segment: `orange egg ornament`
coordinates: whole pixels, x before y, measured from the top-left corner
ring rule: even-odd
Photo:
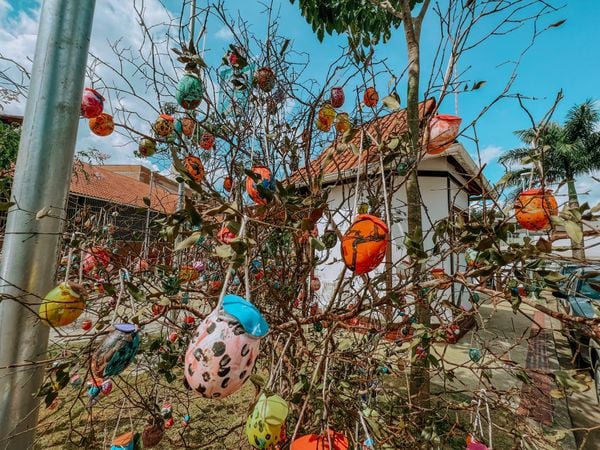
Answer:
[[[224,189],[228,192],[231,192],[233,186],[233,182],[231,177],[227,176],[228,177],[225,177],[223,184]]]
[[[332,126],[332,124],[328,122],[324,122],[319,119],[318,118],[315,122],[315,125],[318,130],[324,132],[329,132]]]
[[[268,200],[258,191],[258,186],[262,186],[263,190],[274,192],[275,186],[274,178],[270,170],[264,166],[254,166],[251,171],[259,177],[258,181],[256,182],[249,176],[247,177],[246,184],[246,190],[248,194],[256,204],[262,205],[266,204]]]
[[[351,128],[351,124],[350,119],[348,113],[339,113],[336,118],[335,125],[336,131],[341,134],[345,133],[346,132]]]
[[[318,113],[318,120],[325,124],[330,128],[333,124],[336,116],[336,112],[330,103],[325,103],[321,108]]]
[[[357,274],[364,274],[369,272],[376,268],[383,260],[386,254],[387,242],[389,238],[389,230],[387,226],[380,218],[367,214],[360,214],[356,218],[351,226],[342,238],[341,250],[343,259],[346,266]]]
[[[462,120],[460,117],[446,114],[440,114],[432,118],[429,125],[429,137],[427,145],[427,152],[430,154],[439,154],[443,152],[451,146],[455,140],[458,134]]]
[[[515,210],[516,218],[520,225],[524,228],[531,231],[537,231],[546,229],[551,225],[550,217],[558,214],[558,207],[557,202],[550,189],[544,191],[541,187],[524,191],[519,195],[515,203]]]
[[[89,119],[89,127],[92,132],[97,135],[104,137],[110,135],[114,130],[114,124],[113,117],[109,114],[105,113],[101,113],[96,117]]]
[[[215,143],[215,136],[211,133],[206,132],[202,134],[200,141],[200,147],[205,150],[209,150],[212,149]]]
[[[192,177],[196,183],[200,183],[203,179],[205,174],[205,170],[203,165],[199,157],[191,155],[184,157],[184,165],[187,171]]]
[[[309,434],[296,439],[291,445],[290,450],[347,450],[349,447],[349,440],[342,434],[332,430],[328,430],[329,437],[324,435]],[[332,446],[330,448],[330,440]]]
[[[193,118],[189,117],[185,117],[181,120],[182,126],[182,132],[186,137],[190,137],[192,136],[195,129],[196,123],[196,122]]]
[[[366,106],[372,108],[376,106],[378,102],[379,98],[379,94],[378,93],[374,87],[369,87],[365,92],[363,97],[363,101]]]

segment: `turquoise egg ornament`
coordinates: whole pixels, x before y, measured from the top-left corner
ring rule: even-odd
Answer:
[[[104,378],[113,377],[121,373],[131,362],[137,353],[140,343],[140,337],[134,324],[116,324],[113,331],[109,333],[92,355],[91,364],[91,368],[93,375],[99,378]]]

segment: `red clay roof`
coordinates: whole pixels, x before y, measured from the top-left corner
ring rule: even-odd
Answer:
[[[350,146],[341,152],[337,148],[340,144],[341,137],[335,140],[333,144],[326,149],[315,159],[309,165],[310,173],[313,178],[321,173],[324,175],[338,173],[358,167],[359,155],[353,152]],[[375,118],[361,127],[365,130],[364,140],[369,134],[378,140],[385,140],[391,136],[401,135],[407,132],[406,117],[406,110],[403,109],[384,116]],[[362,151],[361,164],[368,164],[378,160],[377,146],[373,143],[369,148]],[[435,99],[429,99],[419,104],[419,113],[421,117],[431,114],[435,107]],[[301,182],[308,183],[307,166],[290,175],[290,182],[295,183]],[[361,133],[357,133],[349,143],[360,147]]]
[[[76,163],[71,180],[70,189],[71,193],[124,205],[142,208],[147,207],[143,201],[143,197],[150,197],[150,185],[129,177],[115,173],[98,166]],[[152,191],[150,207],[154,210],[165,213],[175,212],[177,205],[177,196],[154,184]]]

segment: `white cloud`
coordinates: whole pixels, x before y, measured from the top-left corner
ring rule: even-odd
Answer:
[[[488,164],[491,162],[496,162],[497,158],[502,154],[502,148],[498,146],[488,145],[479,151],[479,156],[481,160],[481,164]]]
[[[224,26],[223,26],[214,34],[215,38],[228,41],[233,39],[234,36],[232,32],[228,27]]]

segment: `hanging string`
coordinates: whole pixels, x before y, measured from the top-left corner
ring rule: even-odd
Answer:
[[[362,411],[358,411],[359,415],[360,423],[364,431],[366,438],[366,442],[367,440],[370,444],[369,448],[375,449],[374,441],[371,437],[368,429],[365,422]]]
[[[114,325],[115,322],[117,317],[118,309],[120,305],[125,289],[124,277],[122,276],[122,272],[128,273],[125,269],[119,269],[118,275],[119,277],[120,286],[115,307],[113,314],[112,320],[111,321],[111,325]],[[132,308],[134,311],[134,315],[135,313],[135,308],[132,302]]]
[[[382,183],[384,198],[384,207],[385,211],[384,212],[385,221],[388,225],[391,225],[389,201],[387,191],[384,168],[383,157],[381,152],[379,156],[380,162],[380,169],[381,173]]]
[[[275,374],[279,374],[280,370],[281,371],[283,359],[289,346],[291,342],[292,334],[289,334],[288,338],[280,355],[277,363],[270,376],[268,381],[266,385],[266,389],[269,390],[272,384],[275,380],[277,378]]]
[[[361,133],[359,149],[359,156],[357,166],[357,174],[355,186],[355,190],[354,203],[352,211],[350,221],[356,216],[358,205],[359,190],[360,180],[361,162],[363,145],[364,132],[361,128]]]
[[[84,251],[82,250],[81,249],[80,253],[78,277],[78,283],[81,284],[82,284],[83,278],[83,267]]]
[[[127,399],[125,398],[124,397],[123,402],[121,408],[119,409],[119,413],[113,434],[112,436],[111,443],[114,441],[120,422],[123,410]]]
[[[68,257],[65,276],[64,284],[67,284],[69,279],[69,275],[71,267],[72,262],[73,250],[72,245],[75,238],[75,233],[73,233],[70,242],[69,241],[70,247],[68,253]]]
[[[233,268],[234,264],[232,261],[229,265],[225,278],[219,297],[215,310],[219,312],[222,308],[223,301],[230,281],[232,276]],[[245,238],[245,234],[247,219],[247,217],[244,213],[242,220],[239,234],[241,238]]]

